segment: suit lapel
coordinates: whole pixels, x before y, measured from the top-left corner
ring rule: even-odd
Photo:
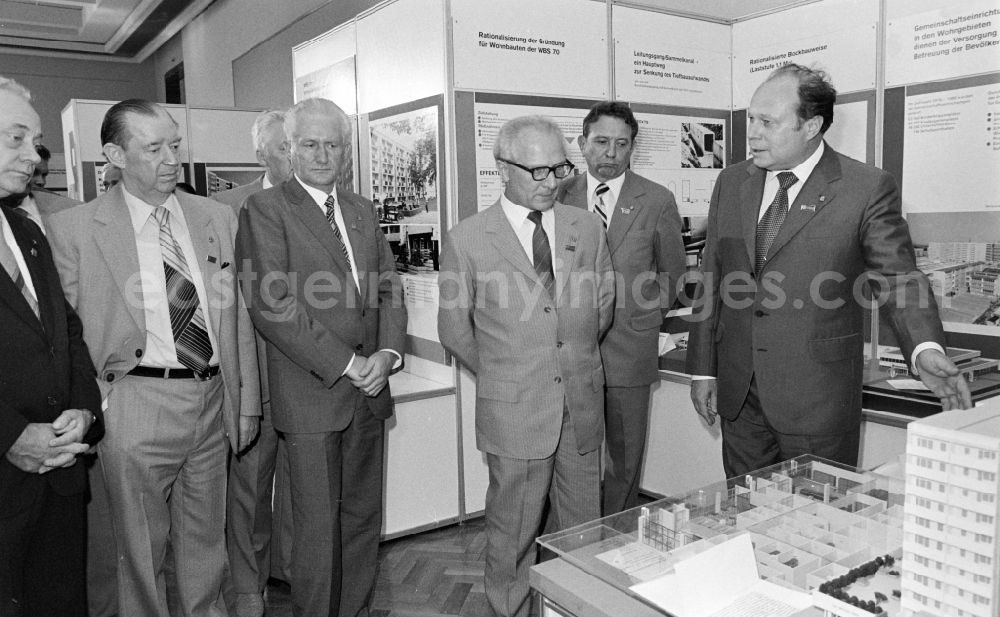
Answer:
[[[41,316],[44,320],[49,307],[43,308],[43,297],[44,279],[37,263],[37,259],[32,254],[34,248],[33,241],[26,237],[19,226],[17,221],[13,221],[6,208],[2,208],[2,216],[6,216],[7,222],[11,229],[28,269],[35,290]],[[41,335],[45,336],[42,324],[34,314],[25,298],[5,271],[0,277],[0,297],[11,309],[17,315]],[[47,303],[47,292],[44,299]],[[3,241],[2,235],[0,241]]]
[[[530,279],[541,285],[531,259],[527,256],[514,231],[504,213],[501,205],[498,201],[485,212],[488,218],[486,230],[492,238],[492,243],[498,254],[502,256],[518,270]]]
[[[798,194],[768,251],[768,258],[776,254],[823,208],[831,202],[836,195],[833,183],[841,178],[840,166],[835,153],[830,147],[826,146],[823,155]]]
[[[128,209],[120,187],[115,187],[101,202],[96,209],[94,219],[94,239],[120,292],[132,318],[140,331],[145,331],[145,325],[141,299],[141,286],[130,284],[130,280],[140,271],[134,231]]]
[[[342,191],[338,191],[338,199],[348,238],[351,244],[352,252],[359,283],[362,306],[366,305],[368,284],[367,278],[371,273],[368,268],[366,247],[374,245],[374,240],[368,237],[362,223],[361,206],[354,201],[349,195],[342,195]]]
[[[177,198],[184,215],[195,256],[198,261],[197,267],[201,274],[203,287],[205,291],[208,307],[203,307],[208,313],[213,332],[219,337],[221,322],[221,303],[211,296],[216,287],[211,282],[213,278],[219,271],[221,265],[219,234],[213,219],[199,206],[190,202],[184,193],[177,192]]]
[[[632,178],[632,171],[626,171],[625,179],[622,186],[621,194],[618,196],[607,233],[607,239],[610,251],[613,255],[617,248],[623,241],[628,231],[640,214],[643,207],[642,197],[645,193]]]
[[[577,218],[568,216],[564,205],[557,203],[554,207],[556,244],[555,253],[554,274],[556,278],[556,297],[559,298],[569,278],[575,259],[579,235],[579,231],[577,227]]]
[[[305,226],[327,252],[333,261],[340,266],[345,277],[350,277],[353,284],[353,278],[350,273],[350,265],[342,249],[342,245],[335,235],[332,228],[320,208],[301,185],[297,179],[293,178],[283,185],[283,191],[293,213]]]
[[[740,212],[742,227],[748,258],[752,269],[755,262],[756,238],[756,230],[767,172],[751,164],[747,168],[747,177],[743,182],[740,188]]]

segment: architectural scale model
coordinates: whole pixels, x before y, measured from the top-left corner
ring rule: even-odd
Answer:
[[[1000,614],[1000,542],[1000,504],[998,498],[1000,471],[1000,404],[988,402],[974,409],[949,411],[909,423],[907,433],[906,464],[906,500],[903,530],[903,556],[906,563],[902,583],[902,607],[906,610],[945,617],[994,616]]]

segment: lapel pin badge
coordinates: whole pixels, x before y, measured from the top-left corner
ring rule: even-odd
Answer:
[[[32,257],[37,257],[37,250],[34,246],[30,249],[30,253]]]
[[[628,208],[620,207],[619,209],[623,214],[627,215],[631,213],[632,209],[633,208]]]
[[[819,198],[820,203],[825,201],[825,195],[821,195]]]
[[[214,243],[214,237],[210,236],[208,237],[208,241],[211,245],[211,243]]]
[[[574,244],[569,244],[565,246],[565,250],[570,251],[575,251],[576,247],[576,245]]]
[[[808,205],[804,204],[800,206],[800,210],[814,212],[816,211],[816,205],[814,204],[810,204]]]
[[[216,263],[216,257],[212,255],[210,255],[207,257],[207,261],[211,263]]]

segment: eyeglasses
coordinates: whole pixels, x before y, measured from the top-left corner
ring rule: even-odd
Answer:
[[[571,173],[575,166],[574,164],[568,161],[552,166],[542,166],[530,168],[515,162],[501,158],[499,160],[529,172],[535,181],[543,181],[547,179],[550,173],[553,173],[557,179],[562,179],[566,177]]]

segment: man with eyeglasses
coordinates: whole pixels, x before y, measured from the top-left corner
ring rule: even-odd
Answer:
[[[606,428],[606,465],[603,481],[602,514],[607,516],[639,505],[638,492],[649,419],[650,388],[658,379],[659,333],[665,314],[676,298],[678,282],[687,268],[681,229],[681,221],[673,194],[666,188],[631,172],[629,165],[639,125],[627,103],[615,101],[604,101],[594,105],[583,120],[583,133],[577,140],[587,164],[587,173],[575,176],[562,184],[558,198],[561,202],[587,209],[599,215],[606,228],[611,259],[620,282],[613,325],[600,347],[606,366],[605,410]]]
[[[528,572],[536,557],[535,541],[547,498],[553,526],[559,530],[600,517],[599,449],[604,435],[604,374],[598,342],[611,324],[615,293],[611,261],[600,219],[595,214],[556,202],[559,180],[571,173],[562,132],[554,122],[538,115],[513,118],[501,127],[494,145],[494,157],[505,189],[498,203],[451,229],[441,259],[438,329],[441,343],[477,376],[476,421],[477,447],[486,454],[490,480],[486,498],[486,549],[485,592],[496,616],[527,616],[529,611]]]

